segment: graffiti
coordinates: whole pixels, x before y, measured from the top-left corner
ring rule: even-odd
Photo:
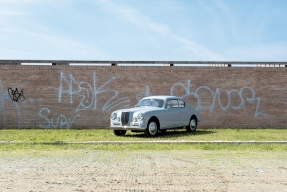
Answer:
[[[144,97],[146,97],[152,95],[150,91],[149,86],[146,86],[146,90],[145,91],[138,94],[136,96],[137,101],[138,101]]]
[[[116,107],[118,109],[128,107],[130,100],[128,100],[128,97],[123,97],[119,99],[116,99],[120,93],[116,90],[111,90],[104,88],[117,78],[113,77],[98,87],[97,84],[97,79],[96,72],[93,72],[92,77],[93,83],[92,85],[84,81],[77,81],[72,74],[65,75],[62,71],[60,74],[60,82],[59,87],[49,87],[45,89],[53,88],[53,89],[57,90],[58,103],[62,103],[64,99],[63,98],[65,94],[68,95],[70,105],[77,101],[76,113],[83,110],[87,110],[91,108],[97,111],[98,107],[98,98],[99,94],[106,93],[111,93],[110,97],[104,97],[107,99],[101,109],[102,111],[106,110],[110,110]],[[39,127],[44,128],[57,128],[55,127],[64,128],[70,128],[76,118],[80,116],[78,113],[73,119],[68,118],[64,115],[59,115],[56,119],[52,118],[50,120],[47,116],[51,111],[47,108],[42,108],[39,112],[39,116],[46,122],[39,124]],[[76,97],[81,99],[75,99]]]
[[[47,108],[42,108],[39,113],[39,116],[43,118],[46,122],[45,124],[39,124],[39,127],[44,128],[71,128],[71,126],[75,120],[76,118],[80,116],[79,114],[75,115],[73,119],[68,118],[64,115],[60,115],[54,120],[53,118],[49,119],[48,117],[44,115],[45,112],[49,114],[50,112],[51,111]]]
[[[206,86],[199,86],[195,91],[195,92],[190,91],[190,80],[188,80],[187,85],[187,86],[180,82],[173,85],[170,90],[170,94],[174,96],[174,90],[176,87],[180,87],[184,89],[185,90],[185,94],[180,97],[184,98],[188,96],[194,96],[197,100],[197,110],[206,110],[213,111],[217,100],[220,107],[223,111],[225,111],[230,108],[234,109],[235,110],[243,109],[244,113],[245,111],[245,100],[243,96],[243,92],[246,91],[250,91],[252,95],[251,97],[246,98],[246,100],[250,103],[256,102],[255,116],[256,118],[259,114],[260,115],[268,116],[264,113],[259,111],[260,101],[260,97],[256,97],[256,95],[254,89],[248,86],[244,86],[239,90],[229,90],[231,91],[226,90],[227,99],[227,103],[224,107],[222,104],[220,96],[220,89],[218,88],[214,91],[210,88]],[[204,90],[209,91],[212,97],[212,101],[211,105],[207,106],[203,106],[202,103],[202,99],[199,94],[199,90]],[[237,105],[232,105],[231,102],[231,94],[237,94],[238,95],[240,99],[240,103]]]
[[[20,99],[22,101],[26,100],[25,99],[24,95],[23,94],[23,90],[20,91],[22,92],[18,92],[17,87],[14,91],[12,88],[8,88],[8,92],[10,97],[12,101],[12,102],[16,102]]]
[[[7,124],[6,112],[6,108],[5,101],[11,101],[11,99],[8,93],[6,92],[8,91],[3,91],[2,86],[2,82],[0,79],[0,111],[2,114],[2,118],[3,126],[6,126]],[[14,105],[16,109],[18,120],[18,125],[16,126],[21,127],[22,127],[22,120],[20,107],[17,102],[13,102]],[[1,123],[0,125],[1,127]]]
[[[243,86],[236,89],[224,90],[216,87],[212,88],[205,86],[200,86],[193,88],[190,79],[185,83],[179,82],[167,87],[166,90],[158,89],[154,89],[147,84],[143,84],[142,90],[135,89],[131,89],[131,91],[119,83],[118,79],[114,76],[109,77],[104,80],[98,77],[96,72],[92,71],[88,77],[89,80],[82,81],[71,73],[66,73],[65,71],[57,73],[57,79],[52,83],[58,83],[54,86],[45,88],[51,90],[51,92],[37,93],[31,99],[25,91],[26,99],[24,96],[24,90],[18,86],[18,88],[9,88],[7,93],[7,87],[2,90],[2,83],[0,79],[0,126],[7,127],[16,127],[28,126],[29,122],[24,124],[24,118],[32,122],[37,122],[38,128],[70,128],[80,121],[82,126],[85,122],[84,116],[90,112],[84,113],[85,110],[93,110],[96,116],[103,115],[107,115],[109,110],[115,110],[129,107],[131,100],[135,101],[147,96],[153,95],[154,92],[161,93],[165,92],[188,99],[193,98],[193,103],[197,110],[210,112],[223,111],[230,112],[233,110],[240,110],[246,114],[252,113],[252,118],[256,117],[267,116],[265,109],[262,108],[262,98],[259,97],[254,88],[247,86]],[[63,104],[64,112],[60,112]],[[18,102],[19,100],[24,102]]]
[[[74,78],[72,74],[68,74],[68,79],[62,71],[60,74],[60,86],[57,88],[53,88],[58,91],[58,102],[61,103],[62,101],[63,94],[68,94],[70,98],[69,100],[71,105],[74,101],[74,96],[81,97],[81,100],[78,105],[76,109],[76,112],[83,110],[87,110],[93,106],[93,110],[97,110],[98,99],[98,95],[104,93],[110,93],[113,95],[106,101],[107,102],[103,105],[102,110],[110,110],[116,107],[123,108],[128,107],[129,105],[130,100],[128,100],[128,97],[123,97],[117,100],[115,100],[117,97],[119,93],[117,90],[112,90],[104,89],[104,88],[117,78],[113,77],[97,88],[96,73],[97,72],[93,72],[93,84],[92,86],[88,83],[84,81],[79,82]],[[64,85],[66,85],[69,87],[66,89],[64,89]]]

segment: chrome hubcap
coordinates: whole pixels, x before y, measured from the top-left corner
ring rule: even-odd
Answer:
[[[157,124],[155,122],[151,122],[149,125],[149,131],[151,135],[155,135],[157,131]]]
[[[190,126],[191,130],[195,130],[196,126],[196,120],[194,119],[192,119],[190,123]]]

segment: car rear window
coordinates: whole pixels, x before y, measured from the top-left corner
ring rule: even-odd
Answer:
[[[170,108],[178,108],[179,107],[178,102],[178,100],[174,99],[170,100],[169,101],[168,99],[167,104]]]
[[[181,108],[184,108],[185,106],[185,102],[181,100],[178,100],[179,104],[180,109]]]

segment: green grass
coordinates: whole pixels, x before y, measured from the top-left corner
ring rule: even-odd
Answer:
[[[216,140],[233,141],[287,141],[287,130],[281,129],[200,129],[194,133],[189,133],[184,130],[169,131],[164,134],[160,134],[155,138],[146,138],[143,133],[135,133],[129,132],[124,136],[115,136],[111,130],[103,129],[85,129],[81,130],[59,129],[47,129],[43,130],[37,129],[4,129],[0,131],[0,141],[21,142],[29,142],[22,144],[0,144],[0,153],[14,152],[18,153],[19,152],[23,153],[36,151],[36,153],[43,151],[47,152],[51,151],[76,150],[80,149],[93,150],[177,150],[228,150],[257,151],[287,151],[287,145],[281,144],[213,144],[209,143],[201,144],[150,144],[146,143],[128,144],[62,144],[66,142],[105,141],[158,141],[162,140],[197,141],[212,141]],[[54,142],[54,144],[38,144],[42,142]]]
[[[212,144],[206,143],[208,144],[128,144],[124,145],[118,144],[57,144],[53,145],[39,144],[0,144],[0,153],[23,151],[24,153],[30,151],[51,151],[74,150],[108,150],[112,151],[123,150],[161,150],[159,151],[166,150],[223,150],[228,151],[232,150],[256,151],[287,151],[287,145],[282,144],[240,144],[236,145],[232,144]]]
[[[112,130],[102,129],[85,129],[81,130],[61,129],[47,129],[43,130],[39,129],[2,129],[0,132],[0,141],[32,142],[67,142],[102,141],[149,141],[172,140],[197,141],[212,141],[216,140],[235,141],[287,141],[287,130],[281,129],[200,129],[193,133],[189,133],[185,131],[185,129],[172,131],[167,131],[167,132],[163,134],[159,134],[157,138],[148,138],[142,133],[132,133],[129,130],[125,136],[115,136]]]

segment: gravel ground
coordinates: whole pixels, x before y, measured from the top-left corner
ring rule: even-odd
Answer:
[[[126,150],[120,151],[86,150],[64,150],[60,151],[29,151],[26,153],[18,153],[11,151],[0,151],[0,190],[5,192],[14,191],[20,192],[23,191],[281,191],[287,191],[287,152],[274,152],[226,151],[220,150],[210,151],[206,150],[156,151],[130,151]]]

